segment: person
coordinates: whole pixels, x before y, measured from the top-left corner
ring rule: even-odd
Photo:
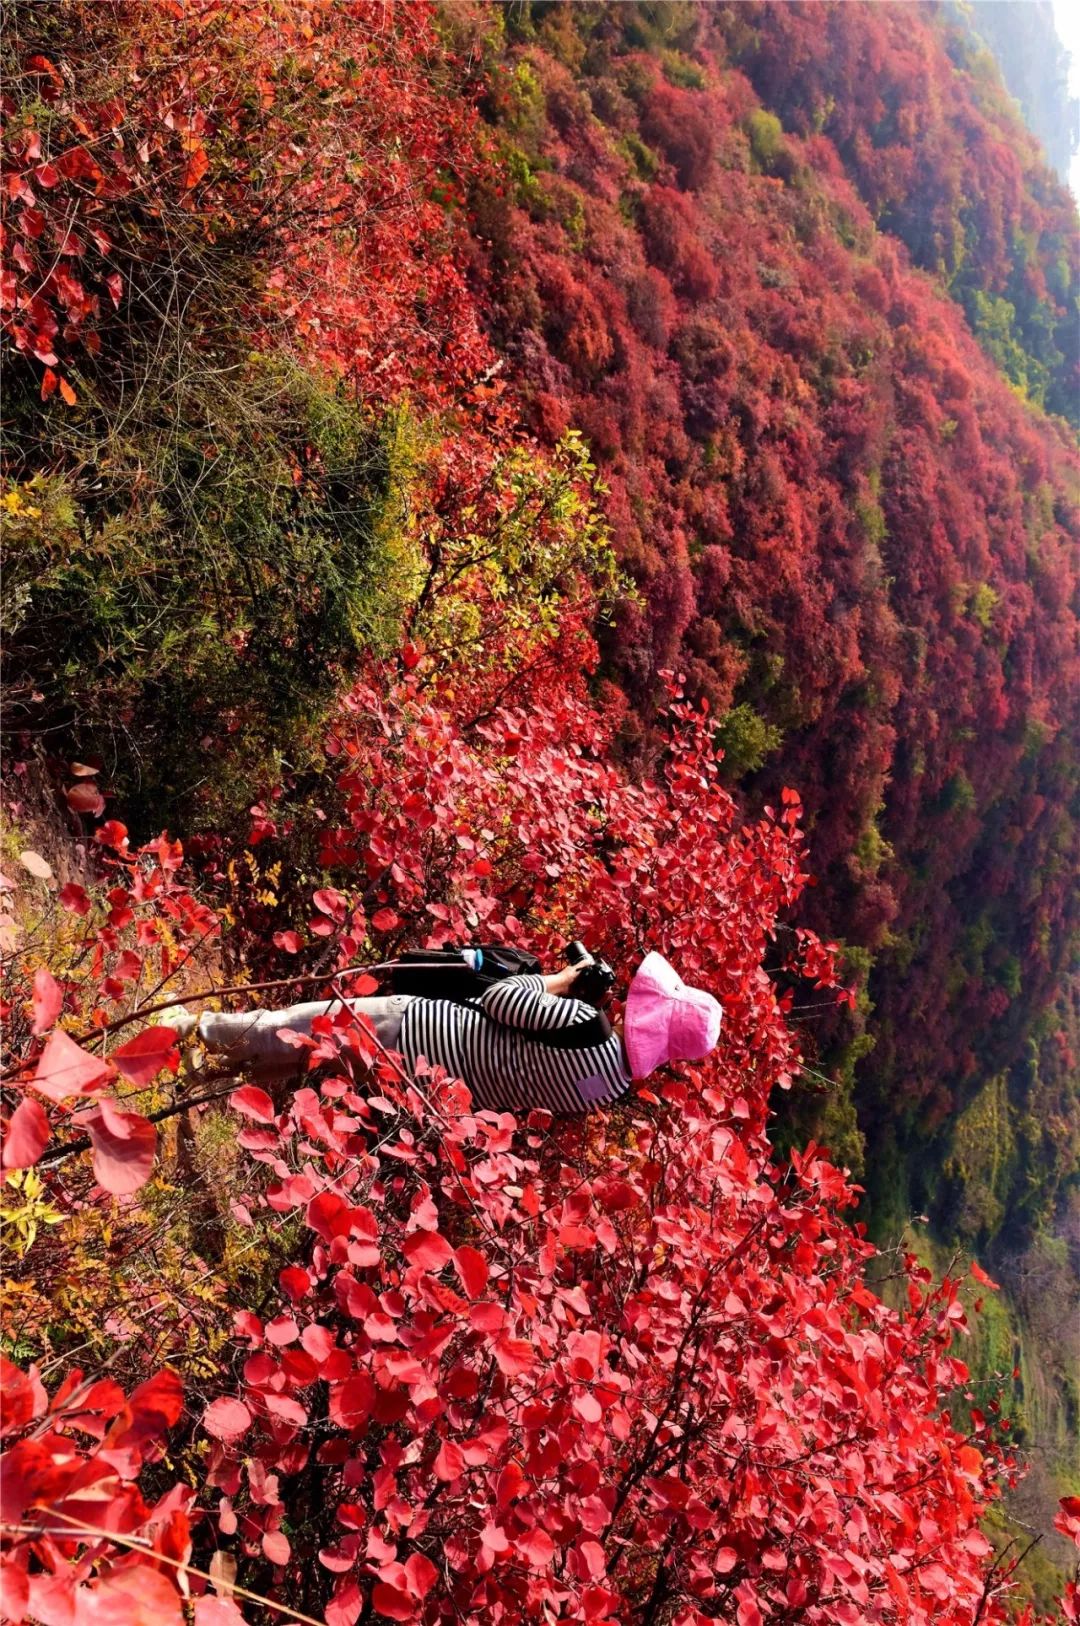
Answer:
[[[540,1106],[560,1115],[578,1114],[617,1101],[631,1086],[671,1060],[702,1060],[717,1044],[723,1015],[718,1001],[705,991],[686,985],[668,962],[656,951],[648,953],[630,983],[622,1028],[612,1028],[592,1006],[572,996],[580,966],[569,966],[551,975],[521,974],[496,982],[475,999],[464,1003],[398,994],[345,1000],[351,1011],[368,1019],[380,1044],[399,1053],[410,1070],[422,1059],[465,1081],[478,1109],[524,1111]],[[299,1052],[281,1034],[282,1029],[309,1034],[314,1017],[331,1013],[344,1002],[338,999],[246,1013],[205,1013],[191,1025],[208,1052],[257,1077],[278,1076],[300,1068]]]

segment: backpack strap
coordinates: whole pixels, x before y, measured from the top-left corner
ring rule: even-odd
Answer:
[[[505,1028],[506,1032],[515,1032],[527,1042],[539,1044],[546,1048],[564,1051],[597,1048],[607,1043],[613,1036],[615,1030],[605,1012],[597,1011],[592,1017],[582,1022],[551,1030],[526,1030]],[[490,1016],[481,1004],[470,1002],[470,1008],[477,1010],[486,1020],[500,1027],[505,1027]]]

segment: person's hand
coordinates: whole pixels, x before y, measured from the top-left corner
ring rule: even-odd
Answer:
[[[573,986],[582,967],[578,966],[566,966],[558,972],[547,976],[543,978],[545,989],[549,994],[565,997],[569,997],[572,993]]]

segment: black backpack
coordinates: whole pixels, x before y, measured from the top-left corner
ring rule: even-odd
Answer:
[[[530,952],[503,944],[472,945],[469,950],[455,949],[407,951],[390,967],[388,975],[392,991],[397,994],[462,1003],[474,1001],[489,988],[507,978],[524,974],[542,974],[541,961]],[[565,1050],[594,1048],[607,1042],[614,1030],[604,1012],[598,1011],[590,1020],[548,1032],[530,1031],[529,1040],[553,1049]],[[474,966],[466,956],[477,955],[480,962]]]
[[[467,949],[417,950],[404,952],[389,969],[389,982],[394,993],[461,1003],[476,999],[495,983],[520,974],[540,974],[542,962],[532,953],[505,945],[480,944]],[[479,955],[479,966],[470,965],[467,955]]]

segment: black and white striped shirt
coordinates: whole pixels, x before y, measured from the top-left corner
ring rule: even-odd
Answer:
[[[540,1106],[559,1114],[577,1114],[618,1099],[629,1089],[631,1079],[620,1038],[614,1034],[602,1044],[580,1049],[555,1049],[533,1039],[530,1034],[586,1023],[596,1015],[593,1007],[579,1000],[549,994],[540,975],[523,974],[500,981],[474,1001],[464,1004],[421,998],[411,1000],[403,1015],[399,1047],[411,1068],[422,1057],[468,1084],[478,1109],[521,1111]]]

